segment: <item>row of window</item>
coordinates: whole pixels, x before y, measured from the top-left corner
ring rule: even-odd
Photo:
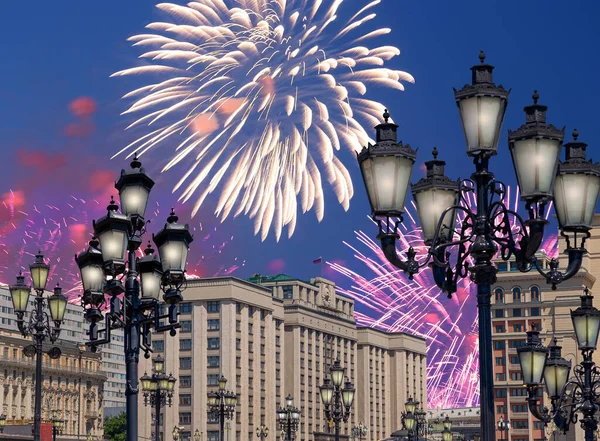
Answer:
[[[512,332],[517,333],[521,332],[525,332],[523,324],[512,324],[511,326]],[[501,333],[506,333],[506,326],[503,324],[496,324],[494,330],[496,334]]]
[[[506,314],[507,310],[503,309],[494,309],[494,318],[515,317],[524,317],[527,310],[525,308],[525,314],[523,308],[512,308],[512,315]],[[529,309],[529,317],[537,316],[541,316],[541,308],[537,307],[533,307]]]
[[[526,299],[526,296],[522,292],[521,287],[516,287],[512,288],[512,300],[514,303],[527,302],[525,301],[537,302],[541,302],[541,295],[539,287],[535,286],[531,286],[529,290],[529,299]],[[494,292],[495,296],[495,303],[505,303],[505,294],[503,288],[496,288]]]

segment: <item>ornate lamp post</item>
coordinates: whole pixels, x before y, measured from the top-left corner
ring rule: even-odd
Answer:
[[[573,133],[575,141],[566,145],[566,162],[559,161],[564,131],[546,123],[547,107],[538,103],[539,95],[535,91],[532,105],[525,107],[526,123],[517,130],[509,133],[509,146],[521,194],[528,213],[527,221],[503,203],[506,187],[489,171],[489,161],[496,153],[509,92],[494,83],[492,77],[493,66],[486,64],[483,51],[480,55],[481,64],[472,67],[472,84],[454,92],[467,143],[467,155],[474,160],[475,170],[470,179],[455,182],[444,175],[445,162],[437,159],[437,149],[433,150],[433,160],[426,161],[427,176],[411,187],[421,224],[423,236],[429,249],[425,258],[417,260],[416,252],[411,247],[402,258],[397,251],[398,227],[401,222],[416,154],[414,148],[397,141],[397,125],[388,121],[390,116],[386,109],[383,122],[376,127],[376,144],[365,147],[358,156],[374,219],[378,223],[381,248],[389,262],[408,274],[410,278],[425,266],[431,265],[435,284],[450,296],[457,291],[457,279],[468,277],[477,285],[481,396],[481,439],[494,440],[495,430],[491,322],[491,285],[496,282],[497,269],[492,260],[498,253],[505,261],[514,257],[521,272],[537,269],[553,287],[576,274],[580,268],[600,188],[600,165],[585,161],[585,144],[577,141],[578,132]],[[564,273],[558,270],[558,261],[553,261],[549,272],[544,272],[535,255],[542,241],[546,221],[544,217],[545,209],[553,199],[562,235],[567,239],[568,265]],[[467,202],[472,191],[477,206],[473,209]],[[461,222],[455,226],[457,214],[461,213]],[[455,257],[451,257],[451,249],[456,251]]]
[[[141,384],[144,396],[144,406],[154,406],[155,410],[155,422],[154,435],[156,441],[160,441],[160,423],[161,407],[168,405],[172,406],[172,400],[176,379],[171,375],[167,375],[164,371],[164,361],[161,356],[157,356],[153,361],[153,372],[151,377],[145,373],[140,379]]]
[[[442,440],[445,441],[452,441],[453,437],[451,429],[452,429],[452,422],[447,415],[443,422]]]
[[[58,418],[57,413],[55,410],[53,417],[51,421],[52,427],[52,433],[53,441],[56,441],[57,435],[62,432],[62,430],[64,427],[64,420]]]
[[[118,205],[111,199],[106,216],[93,223],[95,237],[89,242],[89,247],[75,258],[81,273],[83,288],[82,302],[89,325],[90,342],[85,343],[95,352],[99,345],[111,343],[111,330],[123,329],[125,334],[126,390],[127,441],[138,441],[138,367],[140,350],[144,350],[145,358],[150,358],[150,332],[158,333],[168,331],[174,336],[179,325],[177,305],[183,298],[181,293],[185,284],[185,269],[189,245],[193,240],[187,225],[178,224],[178,216],[172,211],[163,229],[152,237],[158,249],[159,259],[150,245],[146,248],[144,257],[136,258],[136,252],[142,244],[142,237],[146,232],[144,216],[150,191],[154,183],[146,174],[136,155],[129,171],[122,170],[120,178],[115,185],[121,201],[121,213],[118,212]],[[162,290],[163,300],[168,307],[167,315],[161,314],[161,303],[159,299]],[[109,298],[107,311],[103,312],[106,294]],[[99,324],[104,321],[104,328],[99,330]],[[125,277],[125,287],[121,281]]]
[[[194,436],[194,441],[201,441],[201,439],[202,433],[198,430],[200,429],[195,429]]]
[[[219,418],[220,430],[220,441],[225,441],[224,437],[225,419],[233,419],[237,402],[237,395],[233,392],[228,391],[225,389],[227,382],[227,380],[222,374],[218,381],[219,387],[217,391],[208,393],[208,401],[209,413]]]
[[[352,383],[347,379],[345,383],[343,381],[345,373],[345,368],[341,366],[338,358],[330,368],[330,378],[325,378],[324,384],[320,388],[321,398],[324,405],[326,418],[332,420],[335,428],[335,441],[339,441],[341,421],[347,422],[351,412],[351,408],[354,398],[355,389]]]
[[[285,435],[285,441],[293,441],[294,437],[294,433],[299,429],[300,414],[299,410],[293,406],[293,398],[290,393],[286,399],[286,407],[277,409],[277,418],[282,435]]]
[[[354,438],[359,440],[360,441],[367,435],[368,431],[368,429],[366,425],[365,425],[361,422],[359,422],[357,426],[356,426],[352,429],[352,433]]]
[[[36,293],[33,303],[33,309],[26,324],[24,315],[27,310],[30,295],[31,287],[25,284],[25,278],[20,272],[16,284],[9,287],[15,312],[17,317],[17,326],[24,337],[32,337],[34,344],[24,347],[24,353],[29,356],[36,355],[34,425],[33,429],[34,441],[40,441],[41,410],[42,400],[41,390],[43,379],[42,371],[43,343],[47,338],[52,344],[57,340],[61,331],[60,327],[66,311],[67,299],[62,293],[61,288],[57,285],[52,296],[43,297],[51,267],[45,263],[41,250],[35,257],[35,262],[30,265],[30,271],[33,287]],[[52,347],[47,353],[53,360],[61,356],[61,350],[57,347]],[[50,326],[50,317],[55,325]],[[46,303],[50,314],[46,310]]]
[[[177,425],[175,425],[172,432],[173,441],[179,441],[180,437],[181,430],[184,428]]]
[[[506,432],[503,438],[505,441],[509,441],[508,438],[509,437],[508,432],[510,428],[510,421],[506,420],[506,422],[503,417],[501,415],[497,423],[498,430],[501,432],[501,436],[502,436],[502,432]]]
[[[256,434],[258,438],[262,441],[267,437],[269,432],[269,428],[263,424],[260,424],[262,425],[256,428]]]
[[[535,329],[528,331],[526,344],[518,350],[524,383],[527,387],[529,409],[533,416],[547,424],[554,423],[558,429],[566,433],[571,425],[579,421],[585,433],[585,441],[593,441],[598,427],[598,403],[600,399],[600,370],[591,358],[596,347],[600,330],[600,311],[593,306],[593,298],[585,287],[580,307],[570,312],[579,349],[584,360],[573,368],[573,376],[569,378],[572,363],[561,356],[561,347],[557,345],[556,338],[549,348],[544,347],[539,338],[539,332]],[[538,392],[543,380],[551,402],[551,408],[540,409]]]
[[[419,409],[420,402],[414,400],[410,396],[405,405],[405,412],[402,412],[402,423],[404,427],[408,432],[408,436],[410,440],[418,440],[420,436],[424,435],[428,428],[426,417],[426,412]]]

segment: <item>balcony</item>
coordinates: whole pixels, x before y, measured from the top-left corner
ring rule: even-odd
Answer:
[[[87,420],[94,420],[98,418],[98,412],[90,410],[86,410],[84,414],[84,418]]]

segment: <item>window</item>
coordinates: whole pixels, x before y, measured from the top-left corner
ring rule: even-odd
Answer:
[[[249,335],[252,335],[253,333],[253,325],[252,323],[248,323],[248,331]]]
[[[504,310],[502,309],[497,309],[493,310],[495,311],[494,317],[497,318],[503,318],[504,316]]]
[[[528,429],[528,421],[514,421],[514,420],[510,423],[512,423],[512,427],[515,429]]]
[[[497,264],[498,270],[500,272],[506,272],[508,270],[508,266],[506,262],[502,262],[502,263]]]
[[[496,373],[496,381],[506,381],[506,374],[504,373]]]
[[[541,300],[540,291],[539,287],[535,286],[532,286],[530,289],[531,301],[534,302],[540,302]]]
[[[527,393],[525,388],[511,388],[510,393],[511,396],[527,396]],[[539,389],[543,391],[542,387],[541,389],[540,387]]]
[[[236,303],[236,313],[240,313],[243,307],[243,306],[240,302]]]
[[[219,367],[220,365],[220,357],[218,356],[209,356],[207,357],[208,361],[208,367]]]
[[[164,340],[153,340],[152,342],[152,346],[153,350],[158,351],[164,351]]]
[[[207,385],[210,386],[217,386],[218,384],[218,380],[220,376],[219,374],[208,374],[207,377]]]
[[[179,414],[179,424],[190,424],[191,422],[191,412],[184,412]]]
[[[207,323],[207,330],[211,331],[220,329],[220,320],[218,319],[209,319]]]
[[[241,331],[241,322],[240,320],[236,320],[236,331]]]
[[[179,306],[179,312],[183,314],[188,314],[192,312],[192,304],[190,303],[181,303]]]
[[[521,308],[513,308],[513,317],[520,317],[522,316],[522,312]]]
[[[506,409],[507,409],[506,405],[497,405],[496,408],[496,413],[499,414],[506,414]]]
[[[268,311],[266,310],[261,309],[260,312],[260,320],[263,321],[264,321],[268,314]]]
[[[179,386],[182,387],[191,387],[191,376],[180,376],[179,379]]]
[[[208,302],[207,303],[207,312],[211,313],[214,312],[219,312],[220,310],[220,302],[216,301],[210,301]]]
[[[522,324],[514,324],[513,327],[513,332],[522,332]]]
[[[522,347],[525,343],[526,342],[524,339],[521,339],[517,340],[510,340],[509,343],[509,347],[512,348],[517,348]]]
[[[190,339],[181,339],[180,342],[180,349],[181,351],[190,350],[192,349],[192,340]]]
[[[190,320],[182,320],[180,321],[181,325],[180,332],[191,332],[192,330],[192,321]]]
[[[502,333],[506,332],[505,330],[505,326],[503,325],[496,325],[495,328],[495,332],[498,333]]]
[[[220,345],[220,338],[218,337],[209,337],[207,340],[208,345],[208,349],[219,349]]]
[[[495,389],[495,397],[498,398],[503,398],[507,397],[507,389],[505,388],[497,388],[499,389]]]
[[[190,357],[180,357],[180,369],[191,369],[192,365],[192,358]]]
[[[516,381],[518,380],[522,380],[522,373],[519,371],[514,371],[516,372],[511,372],[510,377],[512,378],[510,379]]]
[[[282,290],[283,292],[283,298],[286,299],[292,299],[293,297],[293,286],[283,286]]]
[[[521,289],[518,287],[514,287],[512,291],[513,293],[513,302],[521,302]]]
[[[496,357],[495,360],[495,364],[498,366],[504,366],[505,364],[505,358],[503,357]]]
[[[494,341],[494,349],[501,350],[501,349],[505,349],[505,341],[503,340],[501,341]]]
[[[532,307],[530,311],[530,316],[540,316],[540,308],[538,307]]]
[[[510,358],[510,363],[513,364],[518,364],[520,363],[519,356],[517,355],[511,355]]]
[[[219,432],[217,431],[208,431],[207,434],[207,441],[218,441],[219,436]]]
[[[503,291],[501,288],[497,288],[495,291],[495,302],[498,303],[504,303]]]
[[[191,398],[191,394],[179,394],[179,405],[182,406],[191,406],[192,402]]]

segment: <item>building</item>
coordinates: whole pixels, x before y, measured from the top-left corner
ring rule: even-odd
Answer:
[[[337,357],[357,389],[351,418],[341,431],[346,433],[361,420],[370,427],[367,441],[379,440],[399,427],[399,416],[392,412],[397,403],[404,403],[410,394],[426,403],[425,378],[425,340],[404,334],[389,334],[355,326],[353,300],[336,292],[334,283],[319,277],[306,282],[283,275],[269,277],[256,275],[247,281],[231,277],[218,277],[189,281],[180,310],[181,328],[175,337],[153,334],[152,347],[166,359],[166,370],[178,379],[173,405],[165,410],[161,432],[169,437],[175,425],[182,426],[182,440],[189,439],[197,429],[206,441],[218,441],[218,424],[207,416],[207,392],[217,388],[217,381],[221,372],[228,380],[227,388],[238,393],[238,405],[228,433],[230,441],[254,439],[256,427],[265,424],[277,435],[276,409],[283,404],[287,395],[292,394],[295,406],[300,408],[302,418],[297,441],[309,441],[329,430],[318,390],[330,366]],[[152,409],[140,407],[140,437],[151,437]],[[145,360],[142,369],[151,372],[150,360]]]
[[[97,437],[103,437],[103,387],[106,377],[102,370],[101,356],[89,351],[83,346],[60,340],[53,345],[45,345],[45,350],[55,345],[61,349],[62,355],[57,359],[51,359],[45,354],[43,358],[42,417],[47,423],[53,415],[49,412],[57,409],[59,418],[65,421],[62,438],[71,439],[80,439],[90,434]],[[29,358],[24,355],[23,348],[31,344],[31,340],[23,338],[20,333],[2,330],[0,334],[0,410],[7,419],[6,426],[31,424],[33,420],[35,396],[35,358]],[[11,428],[7,427],[6,432],[11,434]]]
[[[545,280],[535,269],[527,273],[519,272],[514,262],[497,261],[498,269],[498,280],[492,291],[492,328],[494,351],[495,398],[496,420],[501,416],[512,424],[508,437],[510,441],[539,441],[548,436],[541,422],[534,418],[528,410],[526,389],[523,385],[517,348],[524,344],[526,337],[525,332],[534,325],[541,330],[543,343],[548,346],[555,337],[562,348],[563,356],[572,360],[574,366],[581,361],[569,312],[580,306],[583,285],[592,289],[600,268],[600,215],[596,214],[591,237],[586,243],[588,253],[584,258],[582,269],[576,276],[558,285],[556,290],[552,290]],[[553,439],[560,440],[583,440],[583,432],[576,423],[566,435],[556,433]],[[549,269],[550,260],[542,251],[537,255],[545,272]],[[559,240],[559,251],[561,267],[565,267],[566,261],[563,252],[565,247],[564,238]],[[506,440],[506,433],[498,431],[496,435],[498,440]],[[600,294],[594,298],[595,307],[600,308]],[[550,404],[546,396],[541,396],[545,406]],[[595,353],[596,362],[600,361],[599,354]]]

